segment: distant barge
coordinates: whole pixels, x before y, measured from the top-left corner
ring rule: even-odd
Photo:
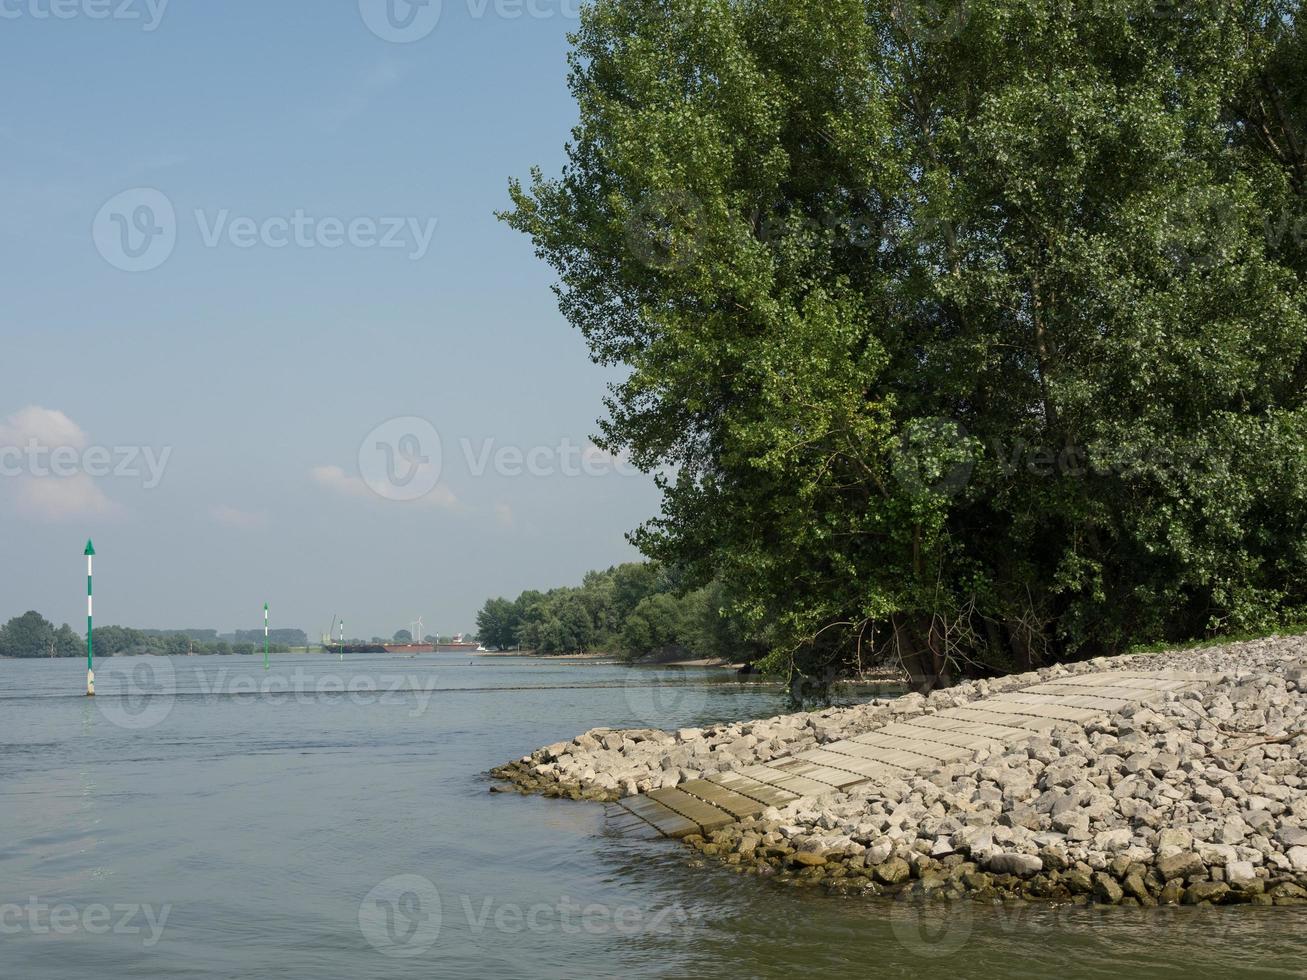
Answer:
[[[365,654],[389,653],[394,654],[447,653],[462,653],[475,652],[482,649],[478,642],[464,640],[461,635],[456,635],[452,642],[430,643],[333,643],[327,640],[322,643],[323,652],[332,653]]]

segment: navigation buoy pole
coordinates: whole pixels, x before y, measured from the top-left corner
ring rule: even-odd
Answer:
[[[265,602],[264,609],[264,661],[265,671],[270,669],[269,660],[269,607],[267,602]]]
[[[93,559],[95,552],[92,542],[89,538],[84,552],[87,562],[87,656],[88,660],[87,697],[94,697],[93,642],[92,638],[93,628],[93,586]]]
[[[342,620],[340,624],[339,641],[339,651],[340,659],[343,663],[343,650],[345,637],[344,628],[344,621]]]

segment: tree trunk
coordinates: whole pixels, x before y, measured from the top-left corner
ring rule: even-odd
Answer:
[[[942,640],[929,617],[895,615],[891,620],[896,646],[902,665],[908,673],[910,689],[916,693],[924,694],[949,686],[952,682],[947,669],[947,661],[943,654]]]

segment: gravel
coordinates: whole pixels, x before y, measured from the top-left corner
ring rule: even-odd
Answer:
[[[1108,669],[1177,670],[1220,676],[1201,690],[1181,692],[1083,725],[1064,725],[1011,746],[977,752],[973,759],[815,799],[805,797],[687,844],[732,866],[842,893],[882,894],[909,891],[926,896],[1018,897],[1123,904],[1307,904],[1307,675],[1307,638],[1272,638],[1233,646],[1097,660],[994,680],[970,682],[926,698],[915,695],[853,707],[671,732],[597,730],[529,755],[497,772],[525,790],[572,797],[610,800],[761,762],[1008,690],[1071,675]]]

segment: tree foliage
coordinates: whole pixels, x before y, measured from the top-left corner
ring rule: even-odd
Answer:
[[[30,611],[0,626],[0,656],[14,658],[57,657],[74,657],[85,653],[84,641],[67,623],[57,628],[37,612]]]
[[[586,574],[582,586],[523,592],[514,602],[504,598],[487,600],[477,618],[482,644],[499,649],[524,649],[550,654],[595,651],[618,653],[634,658],[671,654],[708,658],[753,660],[761,653],[759,645],[746,636],[739,621],[732,617],[719,584],[699,589],[683,589],[678,577],[652,562],[626,564]]]
[[[209,655],[237,653],[250,654],[262,649],[263,640],[262,631],[258,631],[257,643],[246,641],[234,645],[214,639],[218,634],[212,630],[141,630],[112,625],[94,627],[94,657],[154,655],[159,656]],[[77,657],[86,655],[85,639],[66,624],[57,629],[38,612],[28,612],[0,626],[0,656],[21,658],[44,657]],[[270,652],[289,652],[289,644],[272,642],[269,647]],[[244,631],[245,635],[253,636],[255,631]],[[197,636],[209,638],[197,641]]]
[[[601,0],[586,8],[572,46],[570,83],[580,114],[561,177],[513,184],[509,220],[558,271],[561,306],[600,362],[628,369],[609,399],[603,446],[665,473],[663,513],[634,535],[643,550],[701,587],[720,581],[748,632],[771,637],[778,659],[807,669],[892,649],[927,689],[961,667],[1025,667],[1047,658],[1115,651],[1129,643],[1271,627],[1307,606],[1307,250],[1307,118],[1300,2],[1218,0],[1192,5],[991,0],[906,5],[896,0]]]

